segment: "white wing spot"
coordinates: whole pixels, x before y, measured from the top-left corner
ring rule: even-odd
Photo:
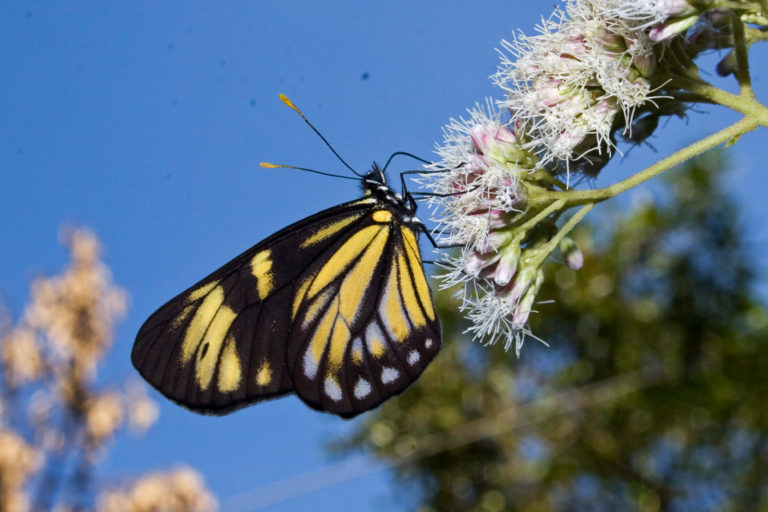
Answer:
[[[432,347],[433,343],[433,342],[431,338],[427,338],[425,341],[425,348],[429,349],[430,348]]]
[[[363,378],[359,378],[354,388],[354,396],[358,399],[362,399],[366,397],[370,394],[371,390],[371,386],[369,382]]]
[[[318,368],[318,364],[315,360],[312,354],[312,352],[309,348],[305,351],[303,360],[304,372],[305,376],[310,379],[314,379],[317,373]]]
[[[384,367],[382,371],[381,379],[383,384],[388,384],[396,380],[399,376],[399,371],[393,368],[388,367]]]
[[[339,385],[336,380],[331,377],[327,377],[324,382],[324,390],[327,396],[334,401],[340,401],[342,397],[342,391]]]
[[[413,350],[409,352],[408,357],[408,363],[412,366],[416,364],[420,359],[420,355],[418,351],[417,350]]]

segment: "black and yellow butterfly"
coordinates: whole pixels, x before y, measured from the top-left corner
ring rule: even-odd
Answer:
[[[422,372],[441,346],[441,330],[425,275],[418,243],[419,234],[426,229],[415,216],[416,204],[410,193],[398,194],[387,186],[384,173],[376,166],[362,178],[365,196],[312,215],[268,237],[161,307],[141,326],[132,353],[132,362],[145,379],[171,400],[200,413],[224,414],[254,402],[294,392],[313,408],[348,417],[355,416],[404,391]]]

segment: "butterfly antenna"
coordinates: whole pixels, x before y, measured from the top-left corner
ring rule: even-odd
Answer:
[[[282,164],[277,164],[266,162],[261,162],[260,166],[264,168],[285,168],[298,170],[305,171],[317,174],[334,177],[353,180],[357,180],[358,179],[346,175],[342,175],[331,173],[326,172],[313,169]]]
[[[410,153],[402,151],[397,151],[399,152],[395,152],[390,156],[382,170],[382,171],[386,171],[392,160],[397,156],[406,156],[425,164],[430,164],[434,163]]]
[[[362,177],[363,175],[354,170],[339,154],[328,141],[320,132],[306,117],[294,103],[285,95],[281,93],[279,96],[280,100],[286,105],[298,113],[305,122],[321,139],[343,165],[358,177]],[[309,170],[307,169],[293,167],[293,168],[303,170]],[[291,168],[291,166],[278,166],[281,167],[286,167]],[[327,173],[318,172],[322,175]],[[315,173],[319,171],[311,171]]]

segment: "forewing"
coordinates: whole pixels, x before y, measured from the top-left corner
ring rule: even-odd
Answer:
[[[346,417],[351,417],[375,407],[385,400],[404,391],[421,373],[437,352],[441,343],[441,332],[425,277],[416,237],[410,228],[394,221],[396,212],[382,216],[373,211],[371,224],[360,228],[337,248],[326,260],[318,262],[303,275],[293,309],[293,325],[289,338],[288,368],[297,394],[310,406]]]
[[[292,321],[292,310],[302,275],[313,269],[317,261],[326,259],[328,251],[356,232],[360,223],[366,223],[372,200],[363,199],[335,207],[305,219],[280,231],[251,248],[157,310],[141,327],[132,350],[132,363],[147,381],[170,399],[197,412],[223,414],[257,401],[282,395],[291,391],[293,386],[286,364],[287,344]]]

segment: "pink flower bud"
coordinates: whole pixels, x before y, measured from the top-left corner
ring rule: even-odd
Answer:
[[[649,36],[652,41],[659,42],[669,39],[684,32],[698,21],[698,13],[680,18],[670,18],[665,22],[655,26],[649,32]]]
[[[584,259],[583,254],[575,243],[571,238],[567,237],[561,241],[559,245],[565,259],[565,262],[568,267],[573,270],[578,270],[583,267]]]
[[[496,252],[482,253],[475,251],[465,259],[464,266],[465,271],[470,275],[474,276],[485,275],[491,272],[487,270],[487,269],[495,264],[500,259],[500,253]]]
[[[475,146],[481,154],[490,158],[501,164],[508,162],[515,162],[519,160],[522,152],[515,134],[508,128],[497,123],[484,125],[478,124],[472,127],[470,135]],[[487,165],[491,163],[486,161]]]
[[[511,308],[515,308],[518,302],[535,280],[538,268],[522,266],[524,267],[519,268],[514,280],[503,290],[499,294],[507,303]]]
[[[508,285],[514,276],[517,269],[517,267],[521,250],[518,244],[513,244],[506,248],[502,253],[493,276],[495,284],[502,287]]]
[[[634,55],[632,62],[633,66],[642,77],[647,78],[651,76],[656,71],[657,65],[657,60],[655,55],[651,54],[644,55]]]
[[[526,290],[521,298],[517,303],[516,307],[512,315],[512,325],[514,329],[522,329],[527,322],[534,302],[540,288],[544,280],[544,273],[539,269],[536,273],[535,279]]]

